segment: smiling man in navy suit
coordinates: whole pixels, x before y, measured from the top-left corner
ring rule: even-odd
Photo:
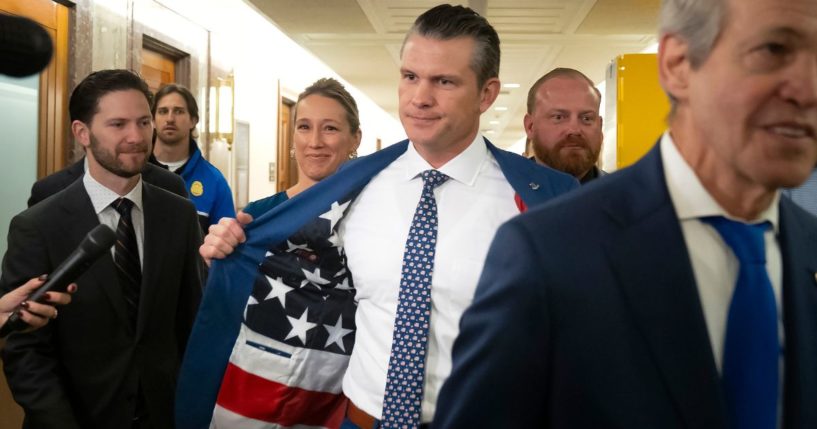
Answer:
[[[64,189],[14,217],[9,227],[8,249],[3,258],[0,291],[7,292],[34,276],[51,272],[74,251],[89,231],[102,223],[116,230],[116,243],[75,280],[78,288],[70,305],[60,309],[58,318],[37,331],[12,334],[2,350],[4,370],[14,399],[25,410],[24,428],[172,428],[173,396],[178,368],[201,296],[202,263],[196,251],[201,239],[195,208],[189,200],[143,181],[141,175],[150,153],[153,129],[148,85],[130,70],[100,70],[89,75],[78,84],[69,98],[70,126],[75,140],[86,149],[87,170]]]
[[[666,0],[662,3],[658,60],[660,80],[672,103],[668,130],[643,160],[595,185],[516,218],[501,227],[493,243],[472,306],[465,312],[453,351],[453,372],[440,393],[434,426],[441,429],[482,427],[533,428],[817,428],[817,268],[817,220],[779,194],[779,189],[798,185],[807,179],[817,161],[817,0]]]

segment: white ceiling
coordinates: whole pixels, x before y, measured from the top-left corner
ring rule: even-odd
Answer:
[[[487,137],[500,146],[507,147],[524,137],[522,122],[528,89],[539,77],[554,67],[569,67],[579,69],[597,83],[603,81],[608,63],[617,55],[641,51],[655,42],[656,19],[660,0],[471,0],[459,3],[472,7],[488,19],[499,33],[502,51],[500,77],[503,84],[519,84],[517,88],[504,88],[493,107],[482,116],[481,128]],[[432,0],[246,0],[290,37],[319,58],[346,80],[365,93],[380,106],[397,117],[397,87],[399,75],[399,52],[405,33],[419,14],[441,2]]]

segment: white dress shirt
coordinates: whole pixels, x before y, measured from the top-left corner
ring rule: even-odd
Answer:
[[[120,216],[119,213],[110,205],[121,196],[101,184],[92,177],[89,172],[86,165],[86,169],[83,178],[83,183],[91,201],[100,223],[109,226],[112,230],[116,231]],[[136,239],[140,261],[140,267],[144,265],[143,251],[144,233],[144,217],[142,197],[142,181],[140,176],[138,183],[131,191],[122,197],[131,200],[134,204],[131,213],[131,217]],[[110,249],[113,255],[115,246]]]
[[[412,142],[405,153],[374,177],[353,202],[339,229],[357,293],[356,332],[355,346],[343,383],[344,392],[356,406],[376,418],[381,418],[398,298],[403,254],[410,224],[422,191],[423,183],[420,173],[433,168],[417,153]],[[498,227],[519,212],[514,200],[515,192],[504,176],[481,136],[477,135],[473,143],[459,155],[438,169],[450,177],[448,181],[437,187],[434,192],[438,208],[438,236],[431,290],[432,306],[421,421],[429,422],[433,419],[438,393],[451,369],[451,349],[458,332],[460,317],[472,300],[488,249]]]
[[[660,144],[665,177],[671,199],[678,217],[690,258],[717,368],[721,371],[727,316],[739,269],[739,263],[732,250],[713,227],[700,221],[701,217],[718,215],[730,217],[705,189],[698,178],[677,149],[669,133],[664,133]],[[781,295],[782,285],[782,258],[776,237],[779,230],[778,209],[779,193],[776,193],[771,205],[752,223],[769,221],[773,227],[765,232],[766,266],[775,295],[778,311],[778,326],[782,347],[783,335]]]

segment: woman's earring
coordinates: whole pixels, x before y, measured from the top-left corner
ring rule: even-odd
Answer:
[[[289,152],[290,158],[295,158],[295,149],[296,148],[292,147]]]
[[[357,151],[355,150],[353,150],[349,155],[349,159],[354,159],[358,157]]]

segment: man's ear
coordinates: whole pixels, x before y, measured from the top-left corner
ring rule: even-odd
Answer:
[[[88,147],[90,144],[90,130],[88,125],[79,120],[74,120],[71,124],[71,130],[75,140],[84,147]]]
[[[659,79],[662,86],[667,93],[676,100],[684,100],[688,97],[689,83],[689,77],[691,66],[689,59],[688,43],[677,35],[671,34],[664,34],[660,40],[657,57],[659,72]]]
[[[480,113],[484,113],[495,101],[498,96],[500,89],[500,82],[498,78],[489,78],[484,84],[481,90],[480,109]]]
[[[529,113],[526,113],[523,120],[523,125],[526,133],[527,139],[532,139],[533,135],[533,132],[532,128],[534,120],[533,116]]]

